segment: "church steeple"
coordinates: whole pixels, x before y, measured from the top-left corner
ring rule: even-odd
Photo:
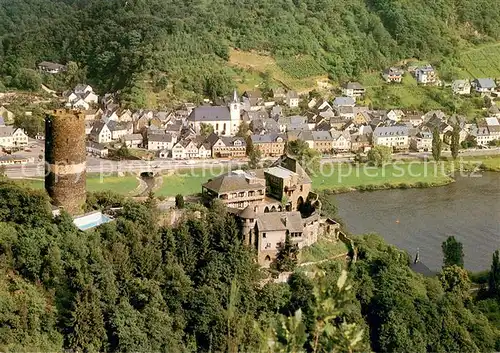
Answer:
[[[234,89],[233,94],[233,99],[232,103],[238,103],[238,99],[239,101],[238,96],[237,91],[238,90]]]

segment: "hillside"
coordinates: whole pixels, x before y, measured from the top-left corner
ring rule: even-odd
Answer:
[[[480,0],[473,2],[466,0],[419,0],[408,2],[393,0],[254,0],[215,1],[153,0],[23,0],[13,1],[1,0],[0,5],[0,59],[3,84],[7,86],[16,80],[20,68],[34,68],[36,63],[42,60],[51,60],[65,63],[72,61],[79,63],[79,75],[103,91],[113,89],[123,89],[138,106],[146,101],[135,96],[144,88],[142,82],[149,82],[155,90],[160,90],[168,86],[201,94],[214,95],[225,93],[233,87],[237,74],[229,64],[230,48],[271,56],[280,72],[297,82],[309,77],[326,76],[338,80],[356,77],[368,70],[378,69],[404,58],[439,61],[444,58],[451,62],[465,61],[460,49],[498,40],[500,35],[500,12],[488,10],[498,7],[496,0]]]

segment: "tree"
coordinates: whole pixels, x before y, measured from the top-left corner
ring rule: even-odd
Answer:
[[[5,178],[7,174],[6,173],[6,166],[4,165],[0,165],[0,178]]]
[[[454,236],[449,236],[446,241],[442,243],[442,246],[444,267],[452,266],[455,265],[460,267],[464,267],[464,258],[463,247],[462,243],[457,241]]]
[[[131,154],[125,142],[123,142],[121,147],[117,150],[115,155],[121,160],[122,159],[126,159],[131,157]]]
[[[249,157],[249,161],[248,165],[250,169],[255,169],[259,167],[259,163],[261,158],[261,153],[259,149],[255,149],[250,153]]]
[[[376,166],[381,166],[385,163],[391,162],[392,158],[392,151],[390,147],[386,146],[375,146],[368,152],[367,157],[369,162]]]
[[[184,207],[184,198],[182,194],[177,194],[175,198],[175,204],[176,208],[181,209],[185,208]]]
[[[488,283],[489,288],[488,289],[490,294],[500,300],[500,251],[496,250],[493,254],[492,260],[491,269],[489,274]]]
[[[296,157],[299,162],[305,169],[310,174],[314,172],[319,169],[320,159],[320,155],[318,151],[310,148],[308,144],[302,140],[295,140],[287,143],[286,148],[286,152]]]
[[[437,162],[439,162],[440,158],[441,158],[442,144],[438,128],[433,129],[432,149],[432,153],[433,159]]]
[[[458,124],[453,125],[453,129],[451,137],[450,148],[452,157],[455,161],[458,156],[458,152],[460,147],[460,128]]]
[[[295,268],[298,262],[298,252],[299,250],[297,244],[292,244],[291,239],[289,234],[287,234],[284,243],[280,246],[275,260],[274,267],[280,272],[292,272]]]
[[[470,280],[467,271],[463,268],[456,265],[454,265],[443,268],[441,273],[439,277],[442,284],[443,288],[446,292],[451,292],[458,295],[464,299],[469,296],[470,284]]]
[[[247,137],[250,130],[249,124],[247,122],[243,121],[242,121],[236,134],[236,136],[245,138]]]
[[[24,68],[19,70],[18,74],[14,77],[14,85],[19,89],[31,91],[38,91],[41,87],[42,81],[39,73],[34,70]]]
[[[211,124],[201,123],[200,126],[200,135],[204,138],[208,137],[210,135],[214,132],[214,128]]]

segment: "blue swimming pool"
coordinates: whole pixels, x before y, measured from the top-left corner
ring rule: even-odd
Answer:
[[[112,221],[112,218],[104,215],[101,212],[97,211],[85,215],[74,218],[73,222],[80,230],[84,231],[98,226],[105,223]]]

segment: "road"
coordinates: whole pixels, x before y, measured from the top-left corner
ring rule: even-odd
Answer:
[[[190,169],[195,170],[201,168],[210,169],[215,172],[224,170],[229,166],[233,169],[239,168],[238,166],[247,162],[247,159],[231,160],[214,159],[202,160],[195,160],[183,161],[167,159],[158,159],[151,161],[136,160],[114,161],[96,158],[88,156],[87,161],[87,173],[99,173],[105,176],[117,173],[140,173],[144,172],[163,173],[167,174],[169,171],[181,169]],[[7,176],[11,178],[39,178],[44,176],[44,161],[38,161],[36,162],[23,165],[8,166],[6,169]],[[408,153],[401,153],[393,155],[395,159],[417,159],[432,158],[431,152],[410,152]],[[331,157],[322,158],[321,163],[324,164],[329,163],[352,162],[355,156],[351,154],[344,154]],[[459,156],[491,155],[500,154],[500,148],[495,149],[465,150]],[[14,155],[33,157],[36,155],[35,161],[43,151],[40,146],[33,148],[29,152],[21,151]],[[450,152],[443,152],[443,156],[449,156]],[[268,158],[265,160],[273,160],[276,158]]]

